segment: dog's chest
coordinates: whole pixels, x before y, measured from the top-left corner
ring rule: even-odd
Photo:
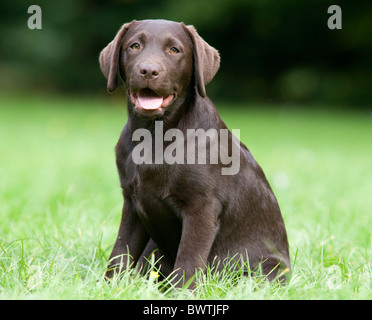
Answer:
[[[151,169],[150,167],[145,170],[137,170],[127,182],[127,186],[130,190],[129,194],[138,214],[143,221],[153,225],[166,223],[169,220],[180,219],[179,214],[174,206],[169,201],[169,197],[171,197],[171,191],[169,188],[170,184],[169,179],[171,179],[170,174],[165,174],[158,168]]]

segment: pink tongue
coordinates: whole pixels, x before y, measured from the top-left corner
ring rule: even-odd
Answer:
[[[154,94],[148,94],[148,92],[147,91],[144,95],[142,92],[138,95],[138,101],[140,105],[143,109],[150,110],[154,110],[160,108],[163,102],[163,97],[160,97]]]

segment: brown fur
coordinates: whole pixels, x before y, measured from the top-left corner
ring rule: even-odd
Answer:
[[[218,52],[204,41],[192,26],[163,20],[143,20],[124,24],[115,37],[101,53],[99,60],[102,72],[108,80],[107,86],[110,93],[117,87],[117,73],[118,67],[128,92],[128,119],[116,147],[116,159],[124,200],[122,218],[116,242],[111,255],[107,277],[111,277],[121,263],[122,268],[136,264],[145,265],[145,259],[153,250],[157,250],[157,257],[162,257],[159,263],[160,272],[167,277],[172,271],[180,276],[184,274],[186,280],[192,277],[196,270],[220,261],[220,268],[226,262],[226,258],[234,257],[241,265],[248,255],[251,269],[261,265],[263,271],[272,280],[285,268],[290,268],[286,230],[277,201],[262,170],[246,147],[240,142],[240,172],[235,175],[221,175],[222,164],[159,164],[134,164],[131,153],[138,142],[131,140],[135,129],[144,128],[154,133],[154,121],[163,120],[164,131],[175,127],[186,135],[187,129],[227,129],[213,104],[206,95],[205,85],[212,80],[219,67],[220,60]],[[154,110],[144,110],[135,106],[130,99],[130,92],[137,92],[146,87],[163,96],[174,94],[175,98],[167,107]],[[169,55],[167,50],[172,46],[178,46],[182,51],[176,55]],[[130,49],[130,45],[135,42],[141,43],[141,49],[137,51]],[[168,144],[164,142],[164,150]]]

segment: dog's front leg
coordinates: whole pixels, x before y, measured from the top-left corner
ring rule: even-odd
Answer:
[[[203,203],[198,209],[193,208],[184,211],[182,217],[182,233],[174,268],[174,272],[177,276],[174,281],[177,287],[181,288],[189,279],[195,275],[195,271],[200,269],[204,270],[207,263],[208,257],[219,226],[218,217],[217,219],[219,206],[217,202],[210,204]],[[189,288],[195,288],[195,282],[194,279]]]
[[[135,265],[149,240],[149,237],[144,228],[138,216],[134,210],[129,199],[124,201],[120,226],[116,241],[109,260],[108,269],[106,273],[106,278],[112,278],[115,273],[119,273]]]

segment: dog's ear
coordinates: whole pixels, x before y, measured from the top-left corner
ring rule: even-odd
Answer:
[[[193,44],[194,67],[195,69],[195,78],[199,94],[203,97],[206,97],[206,92],[205,85],[211,81],[217,72],[219,68],[220,64],[220,56],[217,50],[211,46],[200,37],[196,30],[194,26],[187,26],[183,24],[186,31],[189,35]]]
[[[101,52],[99,58],[100,67],[102,72],[107,79],[107,89],[110,94],[117,88],[118,83],[117,74],[117,70],[119,62],[119,58],[121,45],[124,38],[129,28],[134,21],[134,19],[131,23],[126,23],[120,28],[115,37]]]

